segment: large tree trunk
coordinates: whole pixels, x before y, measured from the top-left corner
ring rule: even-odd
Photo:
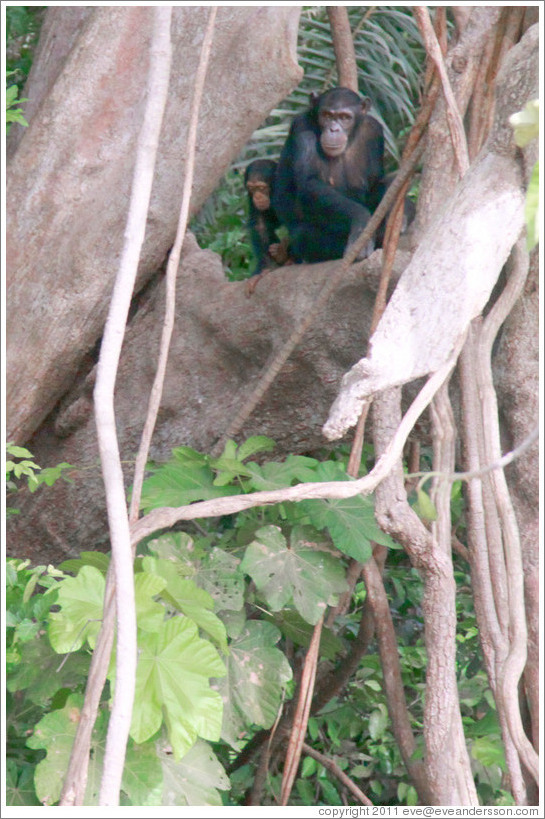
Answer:
[[[191,234],[186,239],[177,281],[176,318],[159,417],[152,443],[151,458],[166,461],[174,447],[183,444],[208,452],[230,423],[269,360],[307,314],[323,284],[339,262],[284,267],[263,279],[251,299],[245,297],[245,283],[227,282],[218,255],[199,249]],[[276,458],[291,451],[308,452],[324,445],[321,427],[344,371],[357,359],[369,333],[370,320],[380,269],[382,250],[365,262],[365,275],[354,266],[293,355],[267,395],[245,425],[242,435],[267,434],[277,442]],[[29,557],[38,562],[59,560],[84,548],[91,548],[106,538],[104,501],[92,411],[94,368],[82,377],[28,443],[39,465],[51,466],[64,461],[75,465],[74,484],[60,482],[31,496],[25,489],[12,502],[22,513],[9,519],[9,553]],[[128,480],[132,475],[132,459],[137,451],[157,362],[159,340],[164,311],[164,278],[158,277],[140,301],[140,307],[127,330],[116,387],[117,429]],[[399,252],[393,278],[395,282],[410,256]]]
[[[20,443],[26,441],[69,387],[86,354],[92,350],[101,335],[123,238],[137,135],[142,116],[151,27],[151,6],[93,8],[84,13],[70,8],[49,9],[45,19],[45,37],[24,95],[32,99],[29,128],[25,130],[8,165],[7,256],[7,297],[10,305],[7,328],[7,438]],[[190,213],[197,211],[256,127],[302,77],[295,53],[299,8],[247,7],[220,7],[199,125],[197,162]],[[138,286],[142,286],[164,261],[175,236],[183,178],[190,99],[208,8],[187,6],[174,9],[172,34],[173,60],[166,119],[162,132],[145,243],[140,260]],[[57,25],[66,39],[63,48],[54,47]]]

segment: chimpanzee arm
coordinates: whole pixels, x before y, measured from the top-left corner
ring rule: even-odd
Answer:
[[[297,135],[294,145],[294,155],[293,170],[296,186],[298,199],[306,216],[324,219],[343,218],[351,223],[369,219],[369,212],[363,203],[366,193],[366,185],[363,177],[360,183],[361,187],[359,201],[345,194],[323,178],[321,171],[328,169],[328,160],[322,159],[318,152],[318,143],[316,135],[310,131],[306,131]],[[365,164],[365,156],[361,159]]]

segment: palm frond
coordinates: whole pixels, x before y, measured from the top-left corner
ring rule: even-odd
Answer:
[[[360,92],[371,98],[373,115],[384,125],[387,156],[396,161],[400,158],[397,134],[412,124],[417,103],[424,62],[424,51],[417,26],[408,7],[355,6],[347,8],[354,39]],[[264,124],[254,134],[235,164],[238,168],[257,155],[278,159],[291,119],[308,108],[310,92],[321,93],[337,81],[335,58],[326,6],[313,6],[302,11],[301,15],[298,48],[299,62],[305,73],[299,87],[271,113]]]

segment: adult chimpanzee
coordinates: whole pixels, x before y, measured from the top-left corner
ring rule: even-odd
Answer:
[[[383,160],[384,140],[382,127],[378,121],[367,114],[370,102],[347,88],[334,88],[313,99],[309,111],[294,118],[280,158],[272,202],[280,221],[288,228],[290,239],[290,254],[295,262],[317,262],[342,257],[347,246],[351,244],[363,230],[385,191]],[[375,244],[372,239],[358,256],[363,259],[373,251]]]

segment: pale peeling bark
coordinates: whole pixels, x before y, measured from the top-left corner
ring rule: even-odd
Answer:
[[[484,307],[524,223],[524,198],[520,169],[515,161],[499,155],[487,154],[468,172],[438,216],[426,230],[412,259],[401,278],[371,341],[371,352],[344,376],[341,390],[324,427],[324,433],[329,440],[341,437],[357,421],[365,399],[378,392],[433,372],[444,362],[463,338],[471,321]]]
[[[99,802],[101,806],[118,805],[133,707],[137,664],[137,631],[132,549],[122,467],[116,428],[114,401],[115,384],[121,349],[145,231],[161,125],[167,98],[172,50],[170,37],[172,9],[158,6],[155,10],[147,9],[152,30],[145,111],[139,136],[123,251],[111,301],[97,371],[97,379],[94,393],[98,443],[105,487],[113,565],[115,574],[116,636],[116,671],[113,701],[107,733]],[[109,661],[104,657],[104,670]]]

